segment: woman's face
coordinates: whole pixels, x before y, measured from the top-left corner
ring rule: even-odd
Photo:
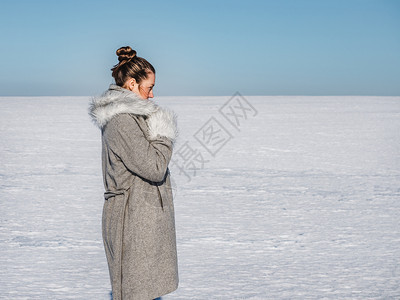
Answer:
[[[154,97],[153,92],[153,88],[155,84],[155,74],[151,72],[148,75],[147,79],[144,80],[143,79],[139,86],[134,79],[130,80],[131,83],[130,90],[135,93],[142,99],[147,99],[152,98]]]

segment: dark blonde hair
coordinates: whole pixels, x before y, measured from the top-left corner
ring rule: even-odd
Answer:
[[[112,73],[112,77],[114,78],[117,85],[122,87],[125,83],[125,82],[131,78],[134,78],[139,85],[143,79],[148,79],[148,74],[152,72],[155,74],[155,70],[153,66],[145,59],[137,56],[137,52],[130,47],[126,46],[118,49],[116,53],[118,57],[119,63],[117,64],[111,69]]]

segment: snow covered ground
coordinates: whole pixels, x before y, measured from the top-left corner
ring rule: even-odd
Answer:
[[[171,171],[174,181],[180,279],[180,289],[162,299],[400,299],[400,97],[241,97],[160,97],[155,101],[176,111],[179,116],[180,137],[176,147]],[[100,155],[100,131],[91,124],[87,112],[89,97],[4,98],[0,99],[0,267],[0,299],[110,299],[110,285],[101,236],[102,186]]]

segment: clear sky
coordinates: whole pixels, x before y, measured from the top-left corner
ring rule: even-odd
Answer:
[[[114,51],[121,46],[129,45],[155,66],[157,73],[155,94],[162,96],[171,95],[231,95],[238,91],[245,95],[385,95],[400,96],[400,0],[239,0],[165,1],[59,0],[0,0],[0,28],[1,36],[0,59],[0,96],[83,96],[100,94],[112,81],[110,68],[118,61]]]

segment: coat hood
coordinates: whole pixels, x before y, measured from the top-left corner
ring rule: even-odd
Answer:
[[[138,115],[148,116],[159,110],[159,106],[151,100],[144,100],[138,97],[135,93],[116,85],[112,84],[106,92],[102,96],[93,98],[89,107],[89,115],[91,116],[92,120],[101,130],[116,114],[127,113]]]

